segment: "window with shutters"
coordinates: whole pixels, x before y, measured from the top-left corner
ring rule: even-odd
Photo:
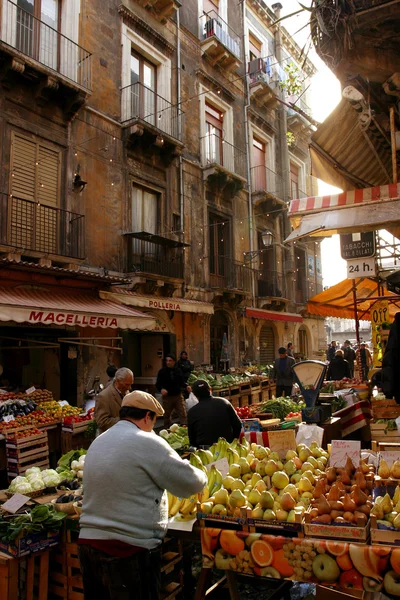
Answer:
[[[250,31],[249,34],[249,53],[250,61],[257,59],[262,57],[262,44]]]
[[[58,242],[59,213],[58,209],[60,190],[61,151],[46,145],[40,142],[13,132],[12,137],[10,191],[11,198],[9,220],[11,243],[19,247],[47,253],[57,254]]]

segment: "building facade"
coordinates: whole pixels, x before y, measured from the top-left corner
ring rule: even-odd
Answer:
[[[323,320],[301,317],[308,298],[322,289],[319,243],[309,242],[288,247],[282,243],[289,231],[287,204],[290,199],[314,193],[307,152],[311,126],[307,117],[306,90],[315,67],[301,60],[301,51],[283,28],[274,24],[279,14],[279,4],[273,10],[258,0],[238,4],[225,0],[134,0],[102,3],[97,0],[2,0],[0,39],[1,76],[0,115],[1,152],[0,243],[3,289],[13,290],[8,305],[23,291],[56,298],[63,292],[65,298],[92,295],[87,325],[66,320],[29,323],[5,312],[0,313],[3,337],[34,338],[52,348],[52,368],[74,373],[79,397],[95,376],[102,377],[108,361],[132,367],[139,385],[150,387],[166,353],[187,350],[192,361],[219,369],[251,362],[271,363],[279,345],[292,341],[300,355],[316,358],[325,345]],[[295,97],[283,88],[291,64],[299,66],[302,89]],[[89,321],[92,315],[144,318],[149,321],[106,327],[109,321]],[[59,394],[72,397],[67,383],[63,383]],[[36,308],[31,298],[25,306]]]

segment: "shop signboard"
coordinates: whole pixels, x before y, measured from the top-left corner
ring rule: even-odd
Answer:
[[[366,258],[375,256],[376,247],[375,246],[375,231],[369,231],[367,232],[349,234],[341,234],[340,237],[341,255],[343,259],[348,260],[360,258]]]
[[[389,319],[389,305],[387,300],[380,300],[374,303],[370,311],[370,316],[372,332],[373,358],[373,367],[382,367],[382,361],[383,351],[382,344],[382,338],[381,331],[383,323],[388,323]]]
[[[372,277],[376,276],[376,261],[374,257],[370,258],[362,258],[347,260],[347,279],[355,279],[359,278]]]

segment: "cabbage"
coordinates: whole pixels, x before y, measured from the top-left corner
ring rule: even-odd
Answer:
[[[43,480],[40,478],[35,478],[37,479],[32,480],[29,482],[31,486],[32,490],[40,490],[45,488],[46,487]]]
[[[31,473],[26,477],[29,482],[31,482],[38,478],[41,479],[42,477],[41,473]]]
[[[69,470],[65,470],[58,473],[61,480],[62,481],[66,480],[69,481],[73,480],[75,478],[75,474],[74,472]]]
[[[31,467],[27,469],[25,473],[25,477],[26,477],[30,478],[28,477],[32,474],[37,474],[41,472],[41,469],[38,467]]]
[[[16,486],[20,483],[25,483],[28,481],[25,477],[21,476],[17,476],[11,483],[9,487],[9,491],[11,492],[15,492],[15,490]]]
[[[32,488],[28,481],[26,479],[26,482],[21,482],[17,484],[16,483],[15,490],[12,491],[15,491],[17,493],[25,494],[31,492],[32,492]]]
[[[179,425],[177,423],[173,423],[175,424],[172,424],[170,428],[170,432],[174,433],[175,432],[179,429]]]
[[[162,438],[167,439],[167,438],[169,434],[167,430],[165,429],[164,429],[160,431],[159,434]]]
[[[44,483],[46,487],[54,487],[58,485],[61,481],[60,475],[54,470],[50,469],[49,470],[43,471],[42,474],[42,478]]]

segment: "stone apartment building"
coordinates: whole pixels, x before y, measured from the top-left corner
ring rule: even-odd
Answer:
[[[279,13],[258,0],[237,3],[227,0],[130,0],[125,2],[90,0],[2,0],[0,38],[0,133],[1,137],[0,212],[0,337],[3,341],[0,360],[33,382],[45,371],[44,385],[53,386],[62,397],[79,396],[109,362],[133,367],[138,385],[151,386],[165,352],[187,350],[194,363],[222,366],[237,366],[243,361],[271,362],[279,345],[293,340],[299,353],[313,358],[324,345],[323,320],[300,316],[308,297],[322,289],[319,243],[282,244],[290,229],[286,213],[288,199],[313,194],[308,158],[309,120],[277,99],[295,102],[307,113],[305,97],[289,99],[279,84],[285,77],[284,66],[293,62],[303,67],[305,90],[314,68],[283,28],[272,25]],[[295,142],[288,148],[287,130],[293,133]]]

